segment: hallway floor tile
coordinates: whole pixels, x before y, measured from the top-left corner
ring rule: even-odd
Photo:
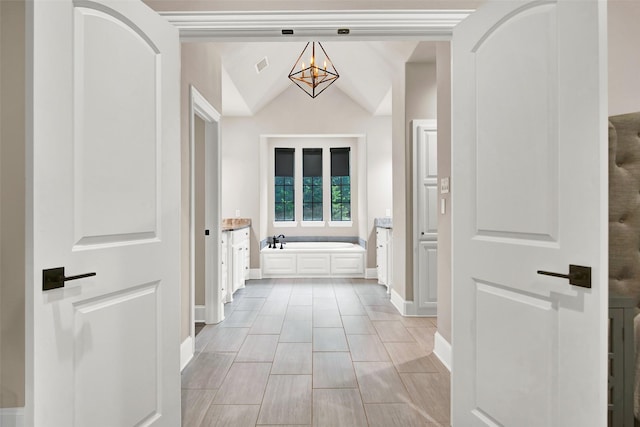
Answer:
[[[182,374],[182,418],[184,427],[243,426],[327,426],[434,427],[450,425],[450,374],[432,352],[437,323],[435,318],[411,318],[401,316],[390,302],[385,288],[374,281],[361,279],[265,279],[248,281],[246,287],[237,291],[232,302],[225,305],[226,320],[217,325],[206,325],[196,337],[194,357]]]

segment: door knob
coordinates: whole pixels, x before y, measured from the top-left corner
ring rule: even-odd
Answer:
[[[59,288],[64,287],[64,282],[67,281],[75,280],[93,276],[97,276],[95,272],[66,277],[65,274],[65,267],[59,267],[57,268],[47,269],[43,270],[43,291],[45,291]]]
[[[557,273],[539,270],[537,272],[538,274],[556,277],[569,279],[569,284],[586,288],[591,288],[591,267],[573,265],[569,265],[569,274]]]

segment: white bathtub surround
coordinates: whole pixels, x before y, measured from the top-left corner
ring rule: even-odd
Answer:
[[[288,277],[352,277],[365,278],[365,249],[361,246],[352,243],[344,242],[285,242],[283,249],[276,249],[265,247],[261,251],[262,278]]]
[[[367,247],[367,241],[357,236],[292,236],[288,235],[284,238],[279,240],[285,243],[285,244],[293,242],[303,242],[307,243],[312,242],[325,242],[323,243],[331,242],[352,243],[360,246],[366,249]],[[267,247],[272,240],[272,236],[268,236],[260,241],[260,249]]]

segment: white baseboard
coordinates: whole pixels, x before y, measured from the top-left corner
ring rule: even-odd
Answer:
[[[403,316],[432,317],[437,317],[437,304],[433,302],[432,307],[427,306],[419,308],[417,304],[414,303],[414,301],[405,301],[392,287],[390,290],[391,298],[391,302],[396,308]]]
[[[366,268],[365,273],[365,279],[376,279],[377,277],[377,268]]]
[[[414,304],[413,301],[406,301],[394,290],[396,289],[391,288],[390,291],[391,298],[391,302],[400,313],[404,316],[412,316],[416,315],[414,308]]]
[[[390,290],[390,296],[391,294],[390,300],[394,307],[398,310],[400,314],[405,314],[403,313],[404,307],[404,300],[392,287]]]
[[[262,279],[262,272],[260,268],[256,268],[258,269],[250,269],[249,272],[249,279],[252,280],[257,280]]]
[[[191,336],[188,336],[180,346],[180,361],[181,371],[186,367],[193,357],[194,353],[194,342]],[[4,427],[4,423],[0,426]]]
[[[196,305],[194,308],[194,321],[199,323],[206,322],[206,306],[202,305]]]
[[[438,333],[440,332],[436,332],[434,339],[434,350],[433,352],[451,373],[451,352],[452,354],[451,344]]]
[[[24,427],[24,408],[0,408],[0,427]]]

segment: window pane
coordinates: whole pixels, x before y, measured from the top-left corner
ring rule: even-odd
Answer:
[[[322,205],[323,199],[323,194],[322,185],[320,184],[321,185],[313,186],[313,202]]]
[[[351,216],[350,212],[351,208],[350,164],[350,148],[331,148],[331,221],[351,221]]]
[[[331,156],[331,176],[350,176],[350,148],[347,147],[343,148],[330,148]]]
[[[275,176],[288,177],[294,177],[294,148],[275,148]]]
[[[320,204],[316,204],[313,208],[313,217],[315,221],[321,221],[323,216],[322,207],[322,205]]]
[[[293,212],[294,212],[294,149],[290,148],[275,148],[274,154],[275,160],[274,193],[274,217],[275,221],[291,221],[295,220]]]
[[[317,177],[322,176],[322,149],[311,148],[313,149],[303,149],[303,177]]]
[[[294,219],[294,208],[292,203],[285,205],[285,216],[284,220],[287,221],[293,221]]]
[[[312,149],[303,149],[303,154],[302,158],[303,164],[303,221],[323,221],[322,207],[323,203],[322,196],[322,149]]]
[[[275,208],[275,220],[278,221],[282,221],[284,218],[284,205],[282,204],[277,204]]]

